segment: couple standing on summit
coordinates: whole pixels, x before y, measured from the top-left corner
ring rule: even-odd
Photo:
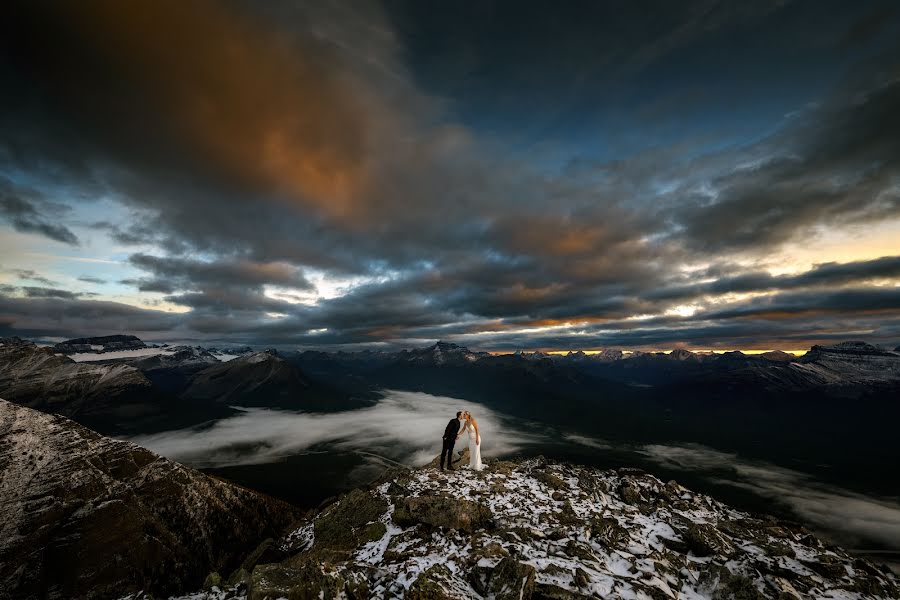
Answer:
[[[480,450],[481,444],[481,436],[477,421],[469,411],[458,411],[455,419],[451,419],[446,428],[443,438],[443,446],[440,461],[441,469],[455,470],[452,465],[455,442],[460,438],[463,432],[469,433],[469,449],[470,459],[469,468],[479,471],[483,469]]]

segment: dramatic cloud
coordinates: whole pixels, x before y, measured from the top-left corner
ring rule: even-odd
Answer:
[[[0,175],[0,218],[8,222],[18,231],[42,235],[52,240],[72,245],[78,245],[79,241],[73,232],[64,226],[53,222],[51,218],[36,206],[34,201],[25,200],[24,195],[40,198],[40,194],[21,189],[5,178]]]
[[[111,333],[131,307],[155,305],[183,313],[148,312],[123,328],[171,326],[173,337],[284,345],[423,344],[442,337],[490,349],[541,348],[804,345],[862,331],[874,342],[898,342],[898,250],[888,242],[900,231],[900,84],[900,52],[892,40],[898,11],[846,6],[816,11],[816,34],[809,33],[810,8],[771,1],[740,8],[702,0],[647,8],[578,4],[556,10],[505,2],[427,9],[415,2],[357,3],[145,2],[127,6],[111,0],[88,0],[77,5],[13,1],[0,27],[0,219],[21,236],[3,246],[4,266],[35,270],[56,293],[4,287],[4,328],[52,335]],[[81,317],[40,315],[38,300],[66,301],[71,315],[93,314],[96,331],[83,331]],[[796,258],[796,250],[818,239],[832,242],[820,259]],[[64,284],[76,281],[103,286],[99,302]],[[34,235],[64,243],[65,252],[32,246]],[[87,277],[74,268],[81,259],[102,261]]]

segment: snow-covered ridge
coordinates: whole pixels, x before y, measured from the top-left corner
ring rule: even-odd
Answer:
[[[66,355],[72,360],[78,362],[102,362],[114,360],[120,360],[127,361],[131,359],[139,359],[153,357],[173,358],[178,355],[193,354],[195,359],[205,355],[215,357],[216,361],[227,362],[243,355],[217,350],[209,350],[199,346],[192,346],[180,345],[178,346],[171,346],[149,347],[125,350],[88,352],[78,352]]]
[[[252,598],[276,597],[481,598],[578,598],[601,597],[642,599],[689,598],[898,598],[898,580],[887,567],[878,567],[821,541],[800,525],[737,511],[709,497],[638,471],[606,471],[536,460],[494,463],[484,472],[441,472],[433,467],[396,473],[368,491],[354,490],[314,516],[281,542],[282,561],[256,565],[252,572],[231,574],[232,587],[219,587],[216,595],[194,597],[222,598],[245,594]]]
[[[115,598],[144,589],[161,597],[199,585],[210,570],[233,568],[265,537],[279,535],[300,512],[284,503],[179,465],[132,443],[104,437],[65,418],[0,401],[0,598]]]

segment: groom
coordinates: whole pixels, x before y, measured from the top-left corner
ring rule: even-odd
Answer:
[[[445,456],[446,458],[446,468],[449,470],[455,470],[452,465],[454,446],[459,437],[459,433],[461,426],[462,411],[456,412],[456,418],[450,420],[445,429],[443,440],[443,445],[440,460],[441,469],[445,470]]]

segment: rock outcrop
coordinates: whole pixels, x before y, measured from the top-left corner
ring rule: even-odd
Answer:
[[[106,438],[61,416],[47,414],[0,400],[0,599],[112,598],[142,591],[163,595],[199,588],[210,571],[231,572],[262,539],[279,537],[300,514],[295,507],[252,491],[201,474],[130,443]]]
[[[900,354],[882,349],[861,341],[848,341],[828,346],[813,346],[808,353],[798,359],[792,366],[803,371],[813,382],[829,385],[866,384],[900,381]]]
[[[422,599],[633,598],[796,599],[820,597],[851,599],[900,597],[899,582],[887,567],[879,567],[822,541],[797,524],[735,510],[711,498],[636,470],[605,471],[532,459],[518,462],[497,462],[478,474],[465,470],[444,473],[431,467],[409,471],[396,471],[367,490],[355,490],[327,506],[282,541],[280,546],[287,558],[268,564],[259,564],[236,583],[192,598],[226,598],[246,595],[252,600],[268,598],[409,598]]]

